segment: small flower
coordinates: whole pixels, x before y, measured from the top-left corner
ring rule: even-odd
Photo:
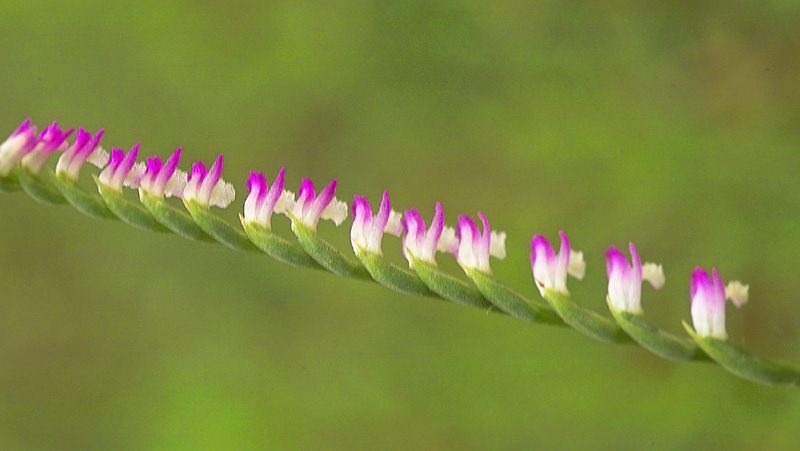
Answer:
[[[580,280],[585,275],[585,265],[582,252],[575,252],[571,250],[569,240],[564,232],[560,230],[561,247],[557,256],[552,247],[545,237],[541,235],[535,236],[532,241],[530,257],[534,279],[541,294],[544,295],[546,290],[555,291],[564,294],[569,294],[566,285],[567,273]]]
[[[64,152],[59,159],[56,168],[57,175],[63,175],[73,180],[77,180],[81,168],[84,162],[88,161],[99,168],[105,166],[108,161],[108,155],[103,149],[98,146],[100,140],[105,130],[98,131],[94,138],[87,132],[79,127],[75,142],[70,146]]]
[[[437,251],[454,253],[458,251],[459,241],[456,237],[454,229],[444,226],[444,218],[441,205],[437,202],[433,219],[429,228],[426,233],[425,222],[416,209],[405,210],[405,222],[406,234],[403,240],[403,252],[411,266],[412,257],[418,260],[423,261],[436,266],[435,255]]]
[[[723,340],[727,339],[725,324],[725,309],[726,299],[730,298],[738,308],[747,300],[747,294],[749,287],[738,281],[731,281],[726,288],[723,284],[715,267],[713,268],[711,277],[705,270],[697,267],[691,277],[691,314],[695,330],[700,337],[711,337]]]
[[[627,259],[622,252],[612,246],[605,254],[607,263],[607,271],[609,280],[608,289],[608,295],[611,304],[616,311],[627,312],[638,315],[642,314],[641,301],[641,287],[643,279],[651,283],[657,290],[664,284],[664,276],[662,266],[651,263],[647,263],[643,266],[634,245],[630,242],[629,247],[632,261],[632,265],[628,263]]]
[[[137,143],[132,148],[127,155],[120,149],[112,148],[110,161],[106,167],[99,175],[98,180],[107,187],[117,191],[121,191],[123,185],[132,188],[137,188],[142,178],[145,171],[145,167],[143,163],[137,163],[136,161],[141,143]]]
[[[458,230],[459,246],[456,252],[456,259],[463,268],[476,269],[487,274],[491,274],[489,255],[502,259],[506,256],[505,243],[506,236],[504,232],[498,233],[491,231],[486,216],[479,212],[478,215],[482,221],[483,229],[482,234],[472,219],[467,216],[459,216],[459,226]]]
[[[36,143],[36,127],[31,125],[30,119],[26,119],[9,137],[6,141],[0,144],[0,177],[7,177],[20,159],[33,149]]]
[[[308,227],[315,230],[320,219],[331,219],[337,226],[341,224],[347,216],[348,212],[347,204],[337,199],[334,195],[336,189],[337,181],[333,180],[317,195],[315,191],[313,183],[308,179],[303,179],[297,200],[295,202],[293,192],[287,198],[288,204],[286,213],[292,221],[292,227],[298,221]]]
[[[256,223],[268,229],[271,228],[271,217],[273,213],[285,213],[293,199],[293,195],[289,192],[283,190],[284,184],[284,180],[285,168],[282,168],[273,183],[271,188],[268,189],[265,177],[262,173],[251,172],[250,177],[247,183],[249,195],[245,201],[244,208],[244,223]]]
[[[207,172],[204,163],[198,161],[192,165],[192,172],[189,177],[183,193],[183,197],[184,201],[192,201],[205,207],[212,206],[223,208],[227,207],[235,198],[235,191],[232,185],[221,179],[221,175],[223,168],[223,156],[219,155]]]
[[[44,129],[39,135],[33,149],[26,155],[22,159],[23,166],[33,173],[38,173],[52,153],[58,150],[63,151],[67,149],[66,141],[70,135],[74,132],[74,128],[65,132],[60,129],[57,122],[53,122],[50,126]]]
[[[384,231],[399,237],[403,231],[402,218],[400,214],[391,209],[388,192],[384,191],[378,214],[373,217],[372,211],[366,197],[354,196],[353,213],[353,224],[351,230],[351,242],[355,253],[367,252],[376,255],[382,255],[381,244]]]
[[[726,285],[725,289],[725,293],[726,299],[730,299],[736,306],[737,308],[741,306],[748,301],[749,295],[749,285],[745,285],[738,281],[731,281]]]
[[[146,193],[151,196],[159,198],[175,196],[181,198],[189,176],[184,171],[176,169],[180,158],[182,149],[178,148],[163,164],[158,156],[147,158],[145,172],[139,183],[140,196]]]

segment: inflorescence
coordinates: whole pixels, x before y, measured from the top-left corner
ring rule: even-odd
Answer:
[[[270,186],[261,172],[252,172],[247,182],[248,193],[241,218],[242,232],[211,213],[210,207],[227,208],[235,198],[234,186],[222,179],[223,155],[219,156],[207,170],[203,162],[195,162],[188,173],[177,168],[182,154],[180,147],[163,162],[157,155],[138,162],[139,142],[126,153],[120,148],[111,148],[110,155],[99,145],[103,129],[93,135],[80,127],[71,145],[67,142],[76,130],[63,131],[56,122],[39,132],[27,119],[0,146],[0,190],[11,192],[22,189],[35,199],[48,204],[69,204],[87,215],[110,219],[118,219],[144,230],[175,233],[191,239],[220,243],[234,249],[264,252],[277,260],[297,266],[326,270],[341,276],[373,281],[407,294],[444,298],[459,304],[498,311],[522,320],[570,327],[598,340],[615,343],[636,343],[662,357],[674,360],[714,361],[740,377],[767,384],[800,384],[800,373],[791,368],[754,357],[727,342],[725,307],[728,298],[738,307],[748,300],[748,286],[736,281],[724,285],[715,267],[710,274],[698,267],[691,276],[690,290],[692,327],[683,322],[690,339],[670,335],[645,322],[640,299],[643,279],[657,289],[665,283],[663,268],[655,263],[642,263],[634,245],[629,243],[630,261],[612,245],[605,254],[608,278],[607,302],[614,321],[580,306],[571,299],[567,286],[567,275],[582,279],[586,269],[582,253],[573,250],[565,232],[559,232],[560,248],[557,254],[545,236],[537,235],[532,238],[530,258],[534,282],[544,302],[526,298],[493,278],[489,258],[505,258],[505,233],[492,230],[485,215],[478,213],[480,227],[470,216],[459,216],[457,228],[445,226],[442,206],[437,203],[429,226],[417,210],[393,211],[386,191],[375,215],[365,196],[353,196],[351,240],[357,263],[346,257],[317,235],[317,225],[322,218],[341,225],[348,216],[348,205],[335,197],[337,180],[330,181],[318,194],[311,180],[303,179],[297,195],[284,188],[285,167],[281,169]],[[403,253],[411,269],[400,268],[383,260],[382,239],[385,232],[402,238]],[[438,270],[436,256],[438,252],[452,253],[472,284]],[[101,169],[94,179],[100,195],[85,191],[77,183],[85,161]],[[288,217],[298,242],[292,242],[272,232],[271,221],[274,213]],[[124,198],[123,188],[138,189],[140,204]],[[47,160],[56,152],[61,153],[54,170],[45,170]],[[182,199],[186,212],[166,202],[169,196]]]

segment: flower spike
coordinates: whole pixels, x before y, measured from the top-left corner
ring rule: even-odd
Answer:
[[[52,153],[56,151],[63,151],[67,149],[66,141],[70,135],[75,131],[72,128],[65,132],[60,129],[57,122],[53,122],[50,126],[42,130],[37,139],[35,147],[26,155],[22,159],[23,166],[33,173],[38,173]]]
[[[729,283],[727,289],[723,284],[716,269],[712,268],[712,277],[702,268],[696,268],[691,277],[691,313],[694,329],[699,337],[711,337],[723,340],[727,340],[727,334],[725,326],[725,307],[726,299],[730,298],[738,308],[747,300],[747,293],[749,286],[744,285],[737,281]]]
[[[608,295],[611,306],[618,312],[626,312],[638,315],[643,313],[641,306],[641,285],[643,279],[651,283],[658,290],[664,284],[664,276],[662,266],[651,263],[647,263],[643,266],[633,243],[629,243],[632,264],[629,265],[627,260],[621,251],[611,246],[605,254],[609,281],[608,288]]]
[[[223,168],[223,156],[219,155],[208,171],[203,163],[199,161],[193,164],[192,168],[192,172],[189,177],[183,193],[183,197],[184,201],[191,201],[205,207],[214,206],[225,208],[235,199],[235,191],[232,185],[221,179],[221,175]]]
[[[533,274],[537,287],[543,296],[547,290],[569,295],[566,285],[567,273],[580,280],[585,275],[585,265],[582,252],[573,252],[566,234],[560,230],[561,249],[556,255],[553,248],[544,236],[540,235],[535,236],[532,241],[530,256]]]
[[[341,224],[347,216],[348,212],[347,204],[341,201],[334,196],[337,184],[335,178],[317,195],[312,181],[308,179],[303,179],[297,200],[295,201],[292,192],[287,197],[288,205],[286,214],[289,216],[293,224],[297,221],[315,231],[320,219],[331,219],[337,226]]]
[[[254,223],[258,224],[268,229],[271,229],[271,217],[273,213],[285,213],[292,200],[292,194],[283,190],[284,184],[284,180],[285,168],[282,168],[269,189],[268,188],[265,177],[262,173],[251,172],[247,185],[249,194],[244,205],[244,222],[249,224]]]
[[[403,225],[401,215],[391,209],[388,192],[384,191],[378,214],[373,217],[372,211],[366,197],[354,196],[353,213],[353,224],[351,230],[351,243],[356,254],[367,252],[378,256],[382,255],[381,244],[384,231],[399,237],[403,231]]]
[[[144,164],[136,162],[140,145],[140,143],[136,143],[126,155],[121,149],[112,148],[110,161],[106,167],[99,175],[98,181],[107,187],[117,191],[121,191],[123,185],[134,189],[138,187],[145,170]]]
[[[456,237],[454,229],[444,226],[444,217],[440,203],[437,202],[433,219],[429,228],[426,233],[425,223],[418,211],[414,209],[405,210],[405,221],[406,233],[403,243],[403,251],[410,265],[412,261],[411,257],[436,266],[435,255],[437,251],[441,251],[453,253],[457,252],[459,243]]]
[[[482,234],[472,219],[467,216],[459,216],[459,226],[458,230],[459,246],[455,254],[458,262],[463,268],[475,269],[487,274],[491,274],[489,255],[502,259],[506,256],[505,245],[506,234],[502,232],[498,233],[491,231],[486,216],[479,212],[478,215],[482,222],[483,230]]]
[[[9,137],[6,141],[0,144],[0,178],[6,178],[20,159],[33,150],[36,143],[36,127],[31,125],[30,119],[26,119]]]
[[[100,168],[104,166],[108,161],[108,153],[99,146],[99,142],[105,130],[98,131],[94,136],[79,127],[75,141],[61,156],[58,161],[56,168],[56,174],[60,176],[64,176],[72,180],[77,180],[82,165],[86,161]]]
[[[177,166],[180,159],[182,149],[178,148],[163,164],[158,156],[147,158],[146,163],[146,169],[139,184],[140,196],[144,195],[145,193],[157,198],[169,197],[173,196],[182,197],[185,186],[187,182],[188,176],[185,172],[177,169]]]

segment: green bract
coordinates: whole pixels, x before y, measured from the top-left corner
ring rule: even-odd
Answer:
[[[269,256],[277,260],[294,266],[303,267],[314,269],[324,269],[315,261],[297,245],[275,234],[270,230],[258,224],[246,222],[241,214],[240,219],[245,233],[252,243]]]
[[[174,233],[186,238],[206,242],[217,242],[205,232],[195,223],[191,217],[184,212],[168,204],[165,199],[147,194],[145,191],[140,191],[140,201],[151,214],[156,221]]]
[[[44,170],[38,174],[28,171],[24,166],[20,166],[18,173],[19,183],[29,196],[42,203],[59,205],[67,203],[67,201],[62,194],[56,185],[53,174]]]
[[[249,241],[244,233],[235,229],[222,219],[211,213],[209,207],[198,204],[197,202],[184,200],[184,205],[189,212],[192,218],[203,231],[225,246],[235,250],[257,251],[258,249],[253,243]]]
[[[543,296],[553,308],[560,316],[567,325],[591,337],[600,341],[612,343],[631,343],[631,339],[618,324],[608,319],[601,316],[595,312],[585,309],[572,301],[569,295],[552,290],[545,289]]]
[[[410,295],[425,296],[436,296],[420,279],[418,275],[414,273],[396,266],[384,260],[381,256],[364,251],[356,252],[356,255],[374,280],[380,284],[396,291]]]
[[[723,340],[711,337],[702,337],[696,334],[693,328],[684,321],[682,323],[687,332],[694,340],[711,358],[729,371],[745,379],[764,384],[791,384],[800,387],[800,374],[795,370],[751,355],[740,348],[730,344]]]
[[[147,209],[124,198],[122,191],[117,191],[108,187],[99,181],[96,176],[93,176],[99,192],[109,209],[120,219],[124,222],[142,230],[157,232],[168,232],[168,229],[156,221]]]
[[[696,360],[709,361],[708,356],[693,342],[672,335],[662,331],[644,320],[642,316],[637,315],[627,312],[614,310],[609,301],[609,308],[614,318],[623,330],[634,340],[642,346],[658,356],[671,360],[682,361]]]
[[[78,186],[77,181],[70,178],[66,174],[56,175],[55,180],[56,185],[68,202],[79,211],[93,217],[105,219],[118,219],[109,209],[102,198],[96,194],[91,194],[84,191]]]
[[[525,298],[489,275],[480,271],[471,269],[465,269],[466,274],[475,284],[483,296],[496,306],[513,317],[531,322],[536,322],[562,326],[564,325],[564,321],[556,314],[545,305],[537,304]]]
[[[327,242],[318,236],[316,230],[293,218],[292,219],[292,229],[304,251],[320,265],[329,271],[335,274],[346,277],[363,280],[371,280],[369,273],[361,264],[352,261],[343,256],[340,252]]]

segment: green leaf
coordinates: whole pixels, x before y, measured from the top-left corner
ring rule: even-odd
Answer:
[[[709,356],[723,367],[732,373],[747,380],[769,385],[782,384],[793,384],[800,387],[800,371],[769,361],[751,355],[742,349],[717,338],[709,337],[701,337],[683,320],[683,326],[692,338]]]
[[[565,325],[563,320],[554,312],[544,305],[539,305],[517,293],[505,285],[495,279],[490,275],[477,270],[464,268],[465,272],[485,298],[505,312],[514,317],[525,321],[542,323],[561,326]]]
[[[485,310],[493,309],[498,310],[492,303],[488,301],[474,285],[470,285],[446,273],[439,271],[437,267],[426,262],[421,261],[411,256],[411,268],[416,272],[420,279],[429,289],[443,298],[457,304],[479,308]]]
[[[88,193],[84,191],[77,185],[77,181],[71,179],[65,175],[57,175],[54,180],[56,185],[68,202],[79,211],[90,216],[103,219],[118,219],[108,208],[103,200],[98,194]]]
[[[590,337],[603,342],[616,343],[633,343],[633,341],[618,324],[611,320],[601,316],[595,312],[586,309],[573,302],[568,294],[567,295],[551,290],[545,290],[544,297],[553,308],[560,316],[566,324]]]
[[[315,261],[299,246],[275,234],[270,230],[260,225],[253,223],[246,223],[242,215],[239,216],[245,233],[252,243],[264,252],[264,253],[277,260],[294,266],[303,267],[314,269],[324,269]]]
[[[99,181],[98,177],[93,175],[94,180],[98,187],[98,191],[109,209],[120,219],[124,222],[141,230],[156,232],[169,232],[169,229],[157,222],[150,212],[139,204],[134,203],[126,199],[121,191],[116,191],[108,187]]]
[[[302,248],[318,263],[330,272],[342,276],[362,280],[372,280],[369,273],[360,263],[356,263],[346,258],[335,248],[317,235],[316,230],[310,228],[298,221],[292,219],[292,229],[296,236]]]
[[[29,196],[42,203],[53,205],[62,205],[68,203],[56,185],[52,172],[46,171],[42,171],[38,174],[31,172],[22,165],[17,174],[20,186],[24,189]]]
[[[364,251],[356,252],[356,255],[374,280],[378,283],[393,290],[410,295],[436,297],[436,294],[429,289],[416,274],[407,270],[398,267],[386,261],[380,256]]]
[[[692,341],[680,338],[662,331],[645,321],[643,317],[627,312],[614,310],[608,300],[610,311],[622,329],[634,340],[647,350],[663,358],[679,361],[688,361],[692,360],[707,361],[711,360],[703,350]]]
[[[209,207],[200,205],[193,201],[184,200],[184,205],[194,220],[201,229],[220,243],[234,250],[260,251],[247,237],[244,233],[234,228],[217,216],[211,213]]]
[[[140,200],[142,204],[150,213],[156,221],[178,235],[193,240],[210,243],[218,243],[214,239],[202,230],[193,220],[189,215],[167,203],[164,198],[149,195],[147,192],[140,190]]]

